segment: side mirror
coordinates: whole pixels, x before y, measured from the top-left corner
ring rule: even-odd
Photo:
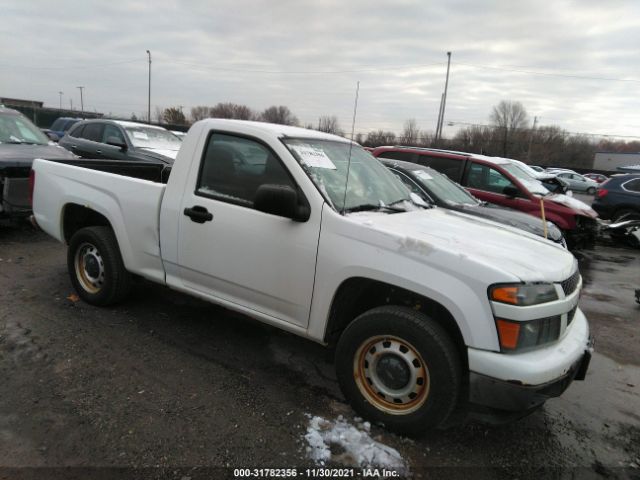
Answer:
[[[110,136],[112,137],[108,137],[106,143],[109,145],[117,147],[124,151],[125,150],[127,149],[127,144],[124,142],[119,138],[115,136]]]
[[[504,187],[503,192],[508,198],[513,198],[517,197],[520,192],[518,188],[512,185],[508,185]]]
[[[306,222],[310,216],[310,210],[308,206],[304,205],[299,205],[297,192],[291,186],[271,184],[263,184],[257,189],[254,201],[254,208],[263,212],[288,218],[300,222]]]

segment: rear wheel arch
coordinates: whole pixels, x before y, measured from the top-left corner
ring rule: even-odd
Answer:
[[[64,241],[68,244],[75,233],[82,228],[96,226],[105,226],[113,228],[109,220],[102,214],[88,207],[73,203],[69,203],[64,206],[62,216],[62,230]]]

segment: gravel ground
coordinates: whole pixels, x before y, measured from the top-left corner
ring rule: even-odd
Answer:
[[[116,308],[97,309],[76,300],[66,272],[65,247],[29,227],[0,227],[0,478],[224,478],[233,474],[216,467],[313,467],[306,454],[304,438],[310,415],[358,423],[336,386],[330,352],[313,343],[263,325],[255,321],[145,281],[137,282],[131,299]],[[556,478],[638,478],[640,474],[640,374],[637,337],[640,308],[632,299],[632,287],[640,288],[640,260],[638,252],[607,245],[579,254],[585,285],[581,303],[596,336],[596,351],[586,382],[575,382],[562,397],[549,401],[542,409],[516,423],[499,427],[470,423],[414,439],[403,438],[372,426],[372,438],[399,451],[415,478],[430,478],[425,469],[435,469],[438,478],[499,478],[552,476]],[[336,451],[334,466],[348,463],[345,456]]]

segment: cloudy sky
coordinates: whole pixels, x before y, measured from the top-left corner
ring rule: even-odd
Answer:
[[[40,100],[55,108],[62,97],[63,106],[80,106],[79,84],[84,86],[84,109],[120,115],[143,114],[147,106],[147,48],[152,52],[152,108],[182,105],[186,113],[192,106],[230,102],[243,103],[259,111],[271,105],[287,105],[303,123],[316,123],[320,115],[337,115],[343,130],[350,130],[356,82],[361,81],[356,133],[383,128],[401,132],[404,120],[414,117],[423,130],[434,130],[446,71],[446,51],[453,52],[446,113],[444,135],[450,135],[463,124],[486,124],[491,107],[503,99],[522,101],[531,117],[538,116],[539,124],[556,124],[569,131],[640,137],[640,1],[556,0],[552,1],[408,0],[379,1],[351,0],[196,0],[182,1],[0,0],[0,96]]]

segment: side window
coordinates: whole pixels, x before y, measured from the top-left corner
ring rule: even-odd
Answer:
[[[225,134],[214,133],[210,137],[203,157],[200,174],[195,193],[238,204],[252,208],[256,191],[260,185],[267,184],[287,185],[295,189],[295,185],[285,168],[280,161],[270,149],[254,140]]]
[[[635,179],[631,180],[623,184],[623,188],[629,191],[634,192],[640,192],[640,178]]]
[[[96,142],[102,142],[102,134],[104,127],[104,125],[100,123],[88,123],[85,127],[82,133],[81,137],[88,140]]]
[[[104,130],[101,142],[103,143],[107,143],[107,141],[110,137],[114,137],[126,145],[125,139],[120,129],[116,126],[109,124],[105,124]]]
[[[502,194],[504,194],[505,187],[510,186],[517,188],[510,180],[501,173],[495,169],[483,164],[472,163],[469,170],[467,180],[467,187]]]
[[[415,161],[416,154],[411,152],[391,151],[385,151],[380,154],[379,157],[382,158],[392,159],[406,161],[411,162]]]
[[[444,174],[452,180],[458,183],[461,181],[462,169],[464,164],[464,160],[424,155],[420,155],[417,163],[419,163],[430,167],[439,172]]]
[[[77,127],[71,129],[68,134],[73,137],[79,138],[77,137],[82,137],[83,132],[85,125],[81,125],[83,124],[76,126]]]

